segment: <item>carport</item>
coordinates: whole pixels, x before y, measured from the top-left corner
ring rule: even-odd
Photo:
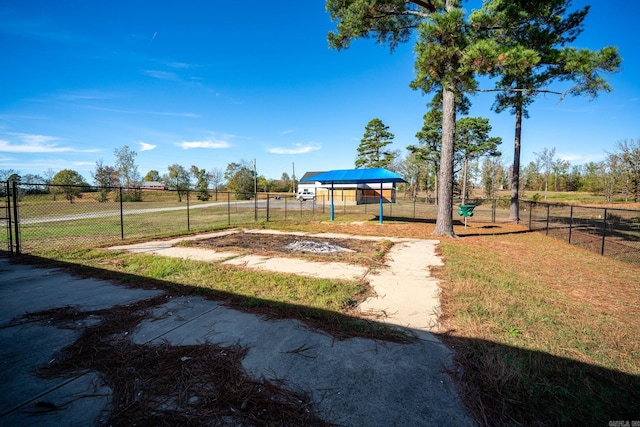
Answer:
[[[335,170],[321,173],[312,176],[307,179],[319,182],[324,185],[331,184],[330,191],[330,220],[334,221],[334,185],[349,184],[363,184],[380,183],[379,222],[383,223],[383,183],[394,183],[407,182],[400,175],[384,168],[365,168],[363,169]]]

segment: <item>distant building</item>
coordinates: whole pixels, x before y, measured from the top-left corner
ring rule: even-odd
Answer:
[[[140,187],[140,189],[145,190],[166,190],[165,184],[161,182],[153,181],[143,181]]]
[[[382,198],[384,203],[395,203],[396,199],[396,182],[361,182],[361,183],[333,184],[333,196],[335,202],[351,202],[357,204],[376,203],[380,203],[380,192],[382,186]],[[316,201],[330,201],[332,185],[327,183],[323,184],[313,179],[314,176],[325,173],[325,171],[306,172],[298,183],[298,192],[304,191],[305,189],[314,193]]]

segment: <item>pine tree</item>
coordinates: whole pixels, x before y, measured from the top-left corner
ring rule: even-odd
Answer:
[[[492,128],[489,124],[489,119],[478,117],[465,117],[460,119],[456,123],[456,153],[461,158],[463,176],[462,181],[462,204],[466,203],[467,191],[467,178],[469,166],[469,161],[486,155],[495,156],[502,154],[496,148],[502,141],[500,137],[489,137]]]
[[[578,95],[586,94],[593,99],[602,91],[608,92],[612,89],[599,73],[617,71],[621,63],[617,48],[608,46],[596,51],[566,46],[574,41],[583,29],[583,24],[590,7],[569,13],[570,0],[513,1],[509,0],[490,0],[485,2],[482,9],[474,13],[471,18],[473,26],[477,31],[475,38],[483,42],[476,44],[477,52],[469,54],[483,63],[488,74],[498,78],[496,88],[489,90],[498,92],[494,108],[497,112],[508,110],[515,115],[514,159],[511,186],[512,190],[511,199],[510,219],[519,222],[519,211],[520,163],[522,120],[528,117],[528,107],[539,94]],[[551,89],[551,84],[560,81],[568,81],[574,84],[565,91],[558,92]]]
[[[419,32],[416,47],[416,78],[410,86],[426,93],[442,93],[442,140],[440,156],[439,199],[438,212],[434,234],[453,236],[453,174],[456,103],[464,93],[473,91],[475,87],[473,76],[475,69],[472,63],[466,60],[466,52],[469,47],[468,29],[463,12],[459,6],[459,0],[428,0],[424,1],[416,0],[401,1],[395,0],[327,0],[326,7],[332,19],[337,21],[336,31],[328,34],[330,47],[337,49],[348,48],[352,39],[374,37],[378,43],[389,45],[392,51],[401,43],[409,41],[413,32]]]
[[[389,131],[389,127],[385,125],[380,119],[374,117],[365,127],[365,131],[357,150],[358,154],[355,163],[355,168],[387,168],[393,161],[396,154],[392,151],[383,149],[392,143],[395,135]]]

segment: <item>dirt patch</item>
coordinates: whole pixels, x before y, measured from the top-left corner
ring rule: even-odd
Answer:
[[[339,239],[277,234],[258,234],[241,232],[205,239],[183,242],[179,244],[208,249],[237,251],[268,256],[280,256],[284,255],[315,261],[344,262],[369,266],[384,263],[384,256],[393,245],[390,241],[376,241],[352,239]]]

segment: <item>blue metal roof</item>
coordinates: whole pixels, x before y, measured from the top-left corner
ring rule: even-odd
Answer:
[[[390,183],[406,182],[400,175],[384,168],[365,168],[361,169],[335,170],[316,174],[301,180],[301,182],[319,182],[322,184],[348,184],[371,183]]]

